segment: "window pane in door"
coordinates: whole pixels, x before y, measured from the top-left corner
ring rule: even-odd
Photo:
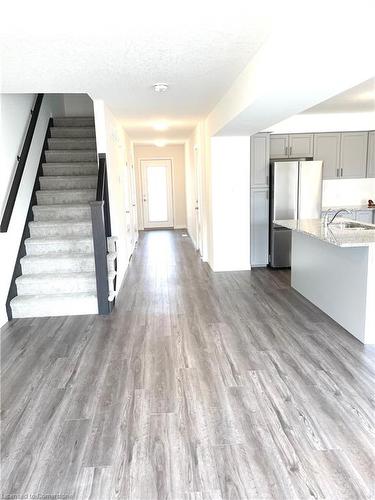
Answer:
[[[162,222],[168,220],[167,186],[167,174],[165,166],[149,166],[147,169],[147,180],[148,202],[148,213],[150,222]]]

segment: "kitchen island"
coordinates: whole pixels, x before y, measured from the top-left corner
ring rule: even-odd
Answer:
[[[331,225],[325,226],[321,219],[297,220],[275,220],[276,224],[292,230],[291,281],[291,286],[328,315],[364,344],[375,344],[375,225],[367,224],[359,224],[347,219],[338,218]]]

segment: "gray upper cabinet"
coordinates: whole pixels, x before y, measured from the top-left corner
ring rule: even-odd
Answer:
[[[320,134],[315,134],[314,139],[314,155],[313,153],[314,160],[319,160],[323,161],[323,179],[335,179],[340,177],[340,147],[341,133],[322,133]]]
[[[296,157],[294,158],[303,157],[313,157],[313,134],[290,134],[289,137],[289,157]]]
[[[375,177],[375,131],[370,131],[368,135],[368,143],[367,162],[367,177]]]
[[[367,150],[368,132],[345,132],[341,134],[340,168],[340,173],[342,178],[362,178],[366,177]]]
[[[286,158],[309,157],[313,157],[313,134],[272,134],[270,140],[270,158]]]
[[[250,144],[251,172],[251,188],[268,187],[269,183],[269,161],[270,155],[269,151],[270,143],[269,133],[259,133],[252,136]]]
[[[270,158],[289,158],[289,135],[278,135],[274,134],[276,135],[271,135],[270,140]]]

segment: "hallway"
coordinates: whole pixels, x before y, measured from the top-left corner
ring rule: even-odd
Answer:
[[[341,499],[374,498],[374,411],[375,349],[364,346],[289,287],[289,271],[254,270],[250,272],[213,273],[200,259],[184,231],[151,231],[142,233],[113,313],[108,317],[86,316],[12,320],[2,329],[2,495],[58,495],[78,499],[185,499],[274,498],[280,500],[318,498]]]

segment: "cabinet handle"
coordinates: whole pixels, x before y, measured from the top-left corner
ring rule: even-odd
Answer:
[[[286,145],[285,150],[285,155],[288,156],[288,148]]]
[[[289,156],[292,156],[292,148],[290,145],[289,152]]]
[[[266,179],[266,185],[270,184],[269,183],[269,177],[267,174]]]
[[[341,168],[341,177],[343,177],[343,168]]]
[[[337,168],[337,177],[341,176],[339,174],[339,168]]]

